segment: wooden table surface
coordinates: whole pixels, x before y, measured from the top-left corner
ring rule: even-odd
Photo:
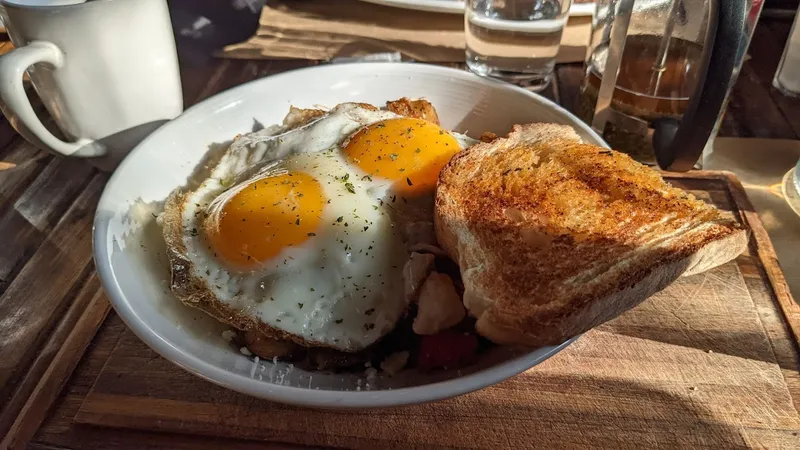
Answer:
[[[18,135],[4,118],[0,123],[0,316],[0,438],[5,437],[1,444],[45,449],[86,448],[215,448],[234,444],[235,448],[289,448],[285,445],[214,440],[204,437],[139,432],[78,426],[71,420],[126,326],[111,310],[100,288],[91,257],[91,223],[96,202],[108,177],[80,160],[62,158],[37,150]],[[800,101],[786,99],[770,86],[791,22],[762,20],[755,32],[750,61],[745,62],[721,129],[722,136],[800,139]],[[188,106],[210,95],[250,80],[310,64],[303,61],[240,61],[182,57],[182,75],[185,102]],[[554,85],[545,94],[574,111],[582,72],[580,65],[559,65]]]

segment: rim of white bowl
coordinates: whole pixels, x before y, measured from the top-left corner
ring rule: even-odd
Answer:
[[[576,336],[556,346],[549,347],[542,355],[538,349],[476,372],[448,380],[418,386],[389,389],[354,391],[321,390],[279,385],[250,378],[221,369],[202,359],[186,353],[152,329],[137,313],[130,300],[121,289],[110,261],[111,253],[108,244],[108,218],[102,218],[96,212],[93,225],[93,254],[100,281],[116,312],[137,337],[160,355],[193,374],[219,385],[239,392],[273,401],[302,406],[326,408],[358,408],[399,406],[445,399],[468,393],[497,383],[516,375],[544,361],[569,345],[581,336]],[[561,106],[540,95],[507,83],[478,76],[463,70],[417,63],[366,62],[308,67],[289,71],[251,81],[218,93],[188,108],[179,116],[156,130],[132,150],[109,179],[98,203],[97,211],[109,208],[111,187],[139,150],[166,128],[187,120],[208,102],[249,89],[253,84],[268,83],[277,78],[293,76],[300,72],[346,70],[356,64],[364,70],[383,69],[435,73],[513,91],[551,108],[561,115],[573,120],[573,124],[602,143],[603,139],[590,128]]]
[[[379,0],[362,0],[368,3],[370,3],[403,9],[451,14],[464,14],[466,7],[466,0]]]

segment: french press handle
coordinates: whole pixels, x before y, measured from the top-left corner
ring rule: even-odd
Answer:
[[[661,169],[675,171],[686,171],[692,169],[702,154],[704,148],[722,111],[729,87],[731,87],[738,53],[746,36],[745,24],[747,13],[747,0],[709,0],[709,21],[698,76],[697,87],[681,120],[666,118],[658,119],[653,122],[653,145],[657,162]]]

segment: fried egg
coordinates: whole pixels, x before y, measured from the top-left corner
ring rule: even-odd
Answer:
[[[186,194],[181,213],[183,245],[194,275],[219,303],[258,320],[310,346],[325,346],[347,351],[360,351],[390,331],[408,307],[403,290],[402,268],[409,257],[401,233],[404,210],[422,205],[432,198],[439,171],[456,152],[476,142],[466,136],[442,130],[437,124],[355,104],[341,104],[312,122],[297,128],[276,126],[237,138],[199,188]]]

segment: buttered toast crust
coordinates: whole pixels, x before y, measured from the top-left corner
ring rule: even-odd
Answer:
[[[724,218],[717,209],[664,182],[658,173],[617,152],[583,143],[571,127],[551,124],[516,125],[508,136],[481,143],[457,154],[441,172],[436,197],[435,225],[439,243],[459,265],[465,287],[464,302],[471,315],[477,318],[477,331],[496,343],[538,346],[556,344],[613,318],[644,300],[682,275],[706,270],[736,257],[746,247],[746,233],[737,223]]]

